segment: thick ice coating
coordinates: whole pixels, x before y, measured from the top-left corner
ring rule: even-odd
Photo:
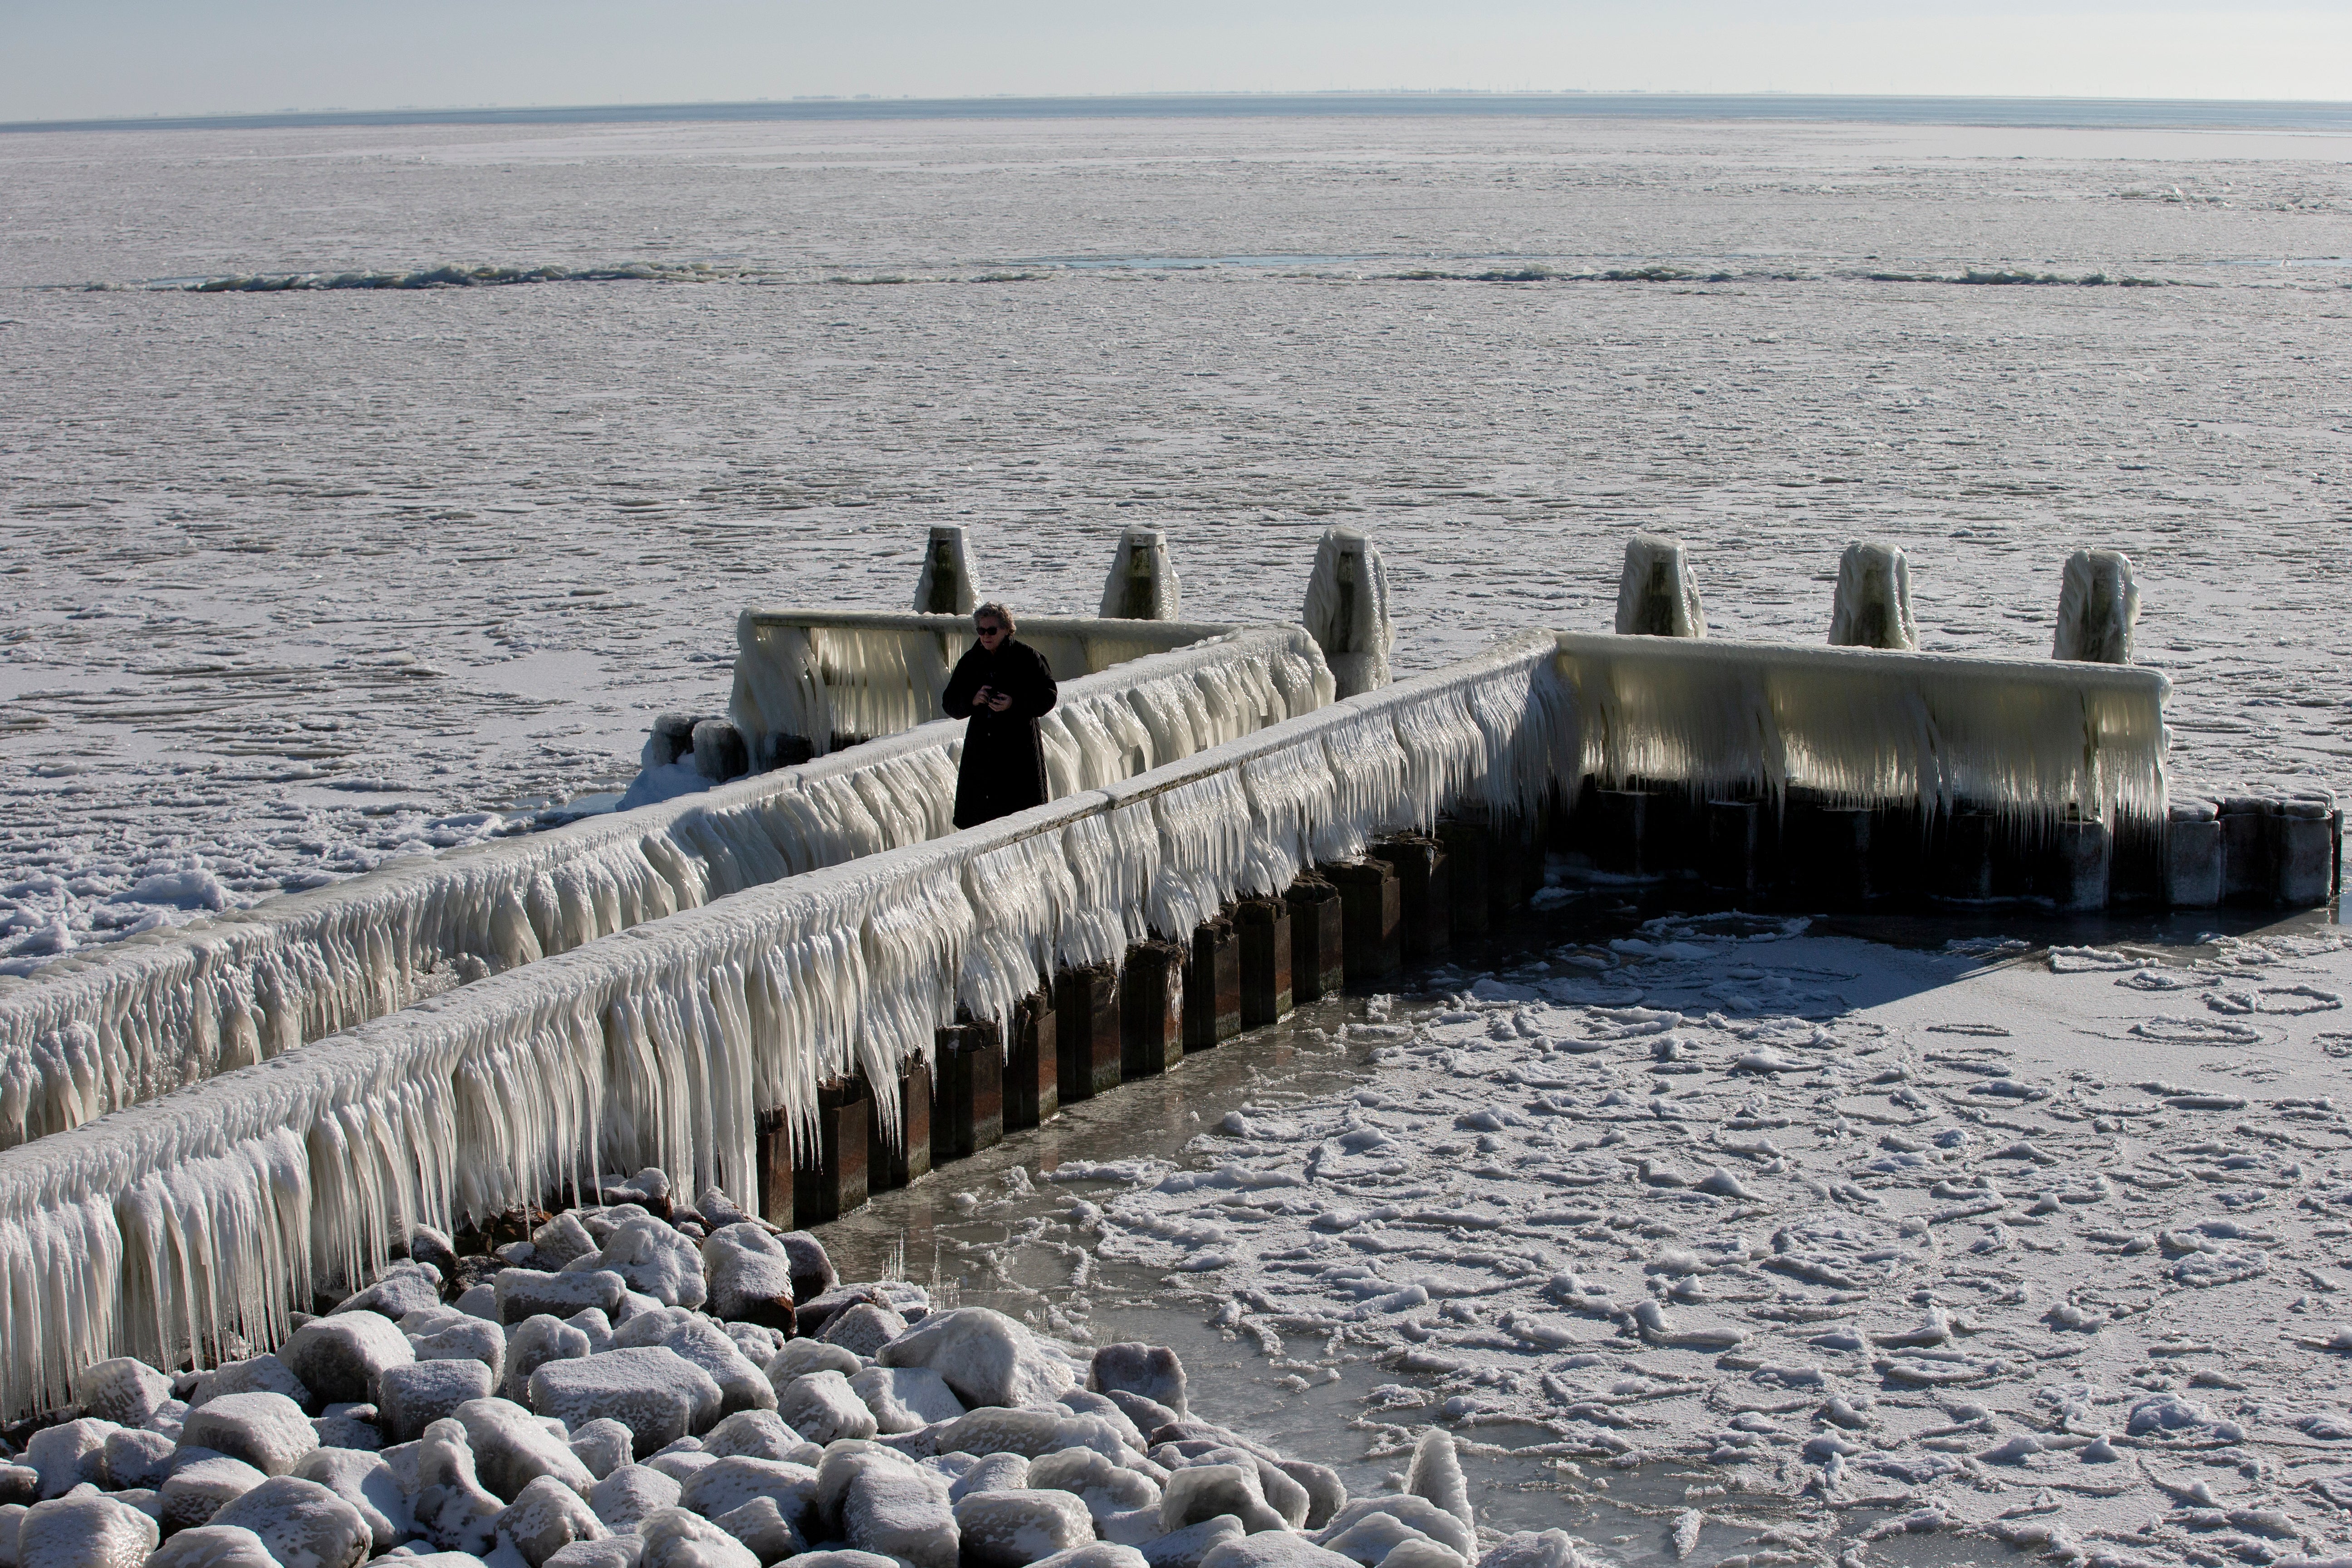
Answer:
[[[2122,665],[2132,663],[2134,630],[2139,611],[2139,598],[2129,558],[2118,551],[2082,550],[2071,554],[2064,568],[2053,653],[2053,658]]]
[[[1099,612],[1106,618],[1172,622],[1181,618],[1180,585],[1162,530],[1148,527],[1131,527],[1123,531],[1102,592]]]
[[[911,607],[916,613],[965,616],[973,612],[979,598],[971,572],[964,531],[961,525],[937,524],[930,526]]]
[[[1907,557],[1898,545],[1859,542],[1849,544],[1841,558],[1829,638],[1830,645],[1902,650],[1915,650],[1918,645],[1912,616]]]
[[[1373,690],[1388,684],[1394,638],[1386,572],[1379,551],[1363,530],[1337,526],[1328,529],[1320,540],[1306,594],[1301,620],[1329,664],[1341,698]]]
[[[1707,627],[1695,576],[1681,542],[1639,531],[1626,542],[1614,626],[1617,634],[1680,637],[1706,637]]]

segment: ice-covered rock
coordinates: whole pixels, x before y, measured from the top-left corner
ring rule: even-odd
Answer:
[[[772,1564],[804,1552],[807,1545],[801,1532],[787,1521],[772,1499],[763,1496],[750,1500],[711,1521],[754,1553],[762,1564]]]
[[[700,1247],[709,1295],[707,1307],[721,1318],[749,1321],[789,1331],[795,1324],[792,1257],[782,1242],[761,1226],[747,1221],[720,1226],[705,1238]]]
[[[960,1501],[965,1496],[982,1491],[1028,1489],[1031,1460],[1025,1455],[1005,1452],[983,1454],[966,1465],[950,1482],[950,1500]]]
[[[831,1370],[849,1377],[863,1370],[863,1363],[853,1352],[813,1339],[804,1338],[789,1341],[768,1363],[763,1370],[772,1387],[778,1391],[797,1378],[817,1371]]]
[[[888,1367],[927,1367],[939,1373],[966,1406],[1016,1406],[1050,1400],[1076,1381],[1066,1362],[1040,1344],[1024,1324],[986,1308],[961,1308],[930,1314],[878,1351],[876,1360]]]
[[[984,1406],[974,1410],[940,1428],[935,1443],[940,1452],[958,1450],[981,1454],[1014,1453],[1033,1458],[1075,1447],[1089,1448],[1117,1460],[1128,1450],[1116,1427],[1100,1416],[1074,1415],[1052,1406],[1037,1409],[1017,1409]]]
[[[594,1478],[563,1438],[523,1406],[507,1400],[483,1396],[460,1405],[452,1414],[465,1430],[479,1482],[499,1498],[512,1501],[532,1482],[542,1478],[551,1478],[583,1497],[595,1485]]]
[[[619,1274],[628,1289],[669,1306],[700,1307],[708,1295],[700,1251],[695,1243],[665,1222],[649,1216],[626,1222],[607,1238],[597,1256],[597,1268]]]
[[[1202,1554],[1198,1568],[1357,1568],[1351,1560],[1317,1545],[1301,1535],[1282,1531],[1251,1533],[1238,1540],[1223,1542]]]
[[[718,1326],[682,1309],[670,1309],[667,1324],[650,1312],[632,1321],[614,1333],[615,1349],[654,1343],[671,1351],[702,1369],[719,1388],[723,1413],[777,1408],[780,1395],[758,1366],[744,1354],[734,1340]],[[641,1335],[640,1324],[654,1325]]]
[[[600,1481],[620,1468],[632,1463],[635,1441],[628,1426],[608,1417],[600,1417],[571,1430],[569,1446],[593,1477]]]
[[[797,1377],[774,1393],[776,1414],[809,1441],[824,1444],[842,1438],[871,1438],[877,1430],[877,1419],[840,1372],[824,1369]]]
[[[280,1568],[260,1538],[249,1530],[237,1526],[205,1525],[181,1531],[168,1540],[146,1559],[146,1568]]]
[[[1242,1540],[1247,1532],[1240,1519],[1232,1515],[1217,1515],[1140,1542],[1137,1548],[1150,1568],[1198,1568],[1202,1557],[1220,1545]]]
[[[2130,560],[2119,551],[2081,550],[2071,555],[2064,566],[2053,657],[2059,659],[2129,665],[2133,660],[2134,632],[2140,605]]]
[[[1067,1492],[1037,1489],[970,1492],[953,1505],[953,1519],[961,1538],[962,1562],[971,1568],[1022,1568],[1053,1553],[1090,1543],[1094,1540],[1092,1519],[1084,1503]]]
[[[1249,1533],[1287,1528],[1287,1521],[1265,1500],[1256,1467],[1249,1463],[1196,1464],[1171,1473],[1162,1489],[1160,1518],[1163,1532],[1171,1532],[1220,1515],[1235,1516]]]
[[[1126,1414],[1119,1405],[1106,1395],[1077,1387],[1063,1390],[1054,1403],[1074,1415],[1096,1416],[1108,1423],[1126,1446],[1141,1454],[1150,1446],[1143,1431]]]
[[[1910,602],[1907,558],[1900,546],[1860,542],[1848,544],[1840,563],[1829,639],[1830,645],[1897,650],[1916,650],[1917,642]]]
[[[106,1436],[100,1465],[100,1485],[110,1490],[158,1488],[169,1470],[176,1447],[175,1438],[165,1434],[131,1426],[115,1430]]]
[[[1389,1511],[1375,1510],[1363,1515],[1344,1530],[1325,1534],[1318,1541],[1320,1544],[1369,1568],[1379,1568],[1401,1547],[1413,1543],[1444,1553],[1447,1562],[1433,1568],[1465,1568],[1461,1554],[1401,1521]]]
[[[200,1450],[183,1450],[182,1458],[157,1488],[159,1517],[165,1529],[177,1530],[208,1522],[222,1508],[269,1479],[259,1469],[243,1460]]]
[[[390,1266],[373,1284],[349,1297],[331,1310],[333,1314],[362,1310],[374,1312],[395,1321],[416,1310],[439,1304],[442,1279],[437,1269],[417,1262],[398,1262]]]
[[[706,1372],[664,1346],[614,1350],[580,1359],[551,1362],[540,1367],[530,1379],[530,1408],[541,1415],[553,1415],[570,1425],[608,1415],[629,1427],[636,1452],[652,1453],[688,1433],[708,1428],[720,1415],[721,1391]]]
[[[849,1549],[830,1549],[805,1553],[794,1562],[793,1568],[898,1568],[896,1561],[875,1553]]]
[[[38,1472],[27,1465],[0,1463],[0,1508],[27,1506],[41,1500]]]
[[[380,1376],[379,1415],[384,1433],[394,1443],[415,1441],[432,1422],[455,1415],[460,1405],[489,1395],[492,1388],[492,1368],[478,1360],[428,1360],[386,1369]]]
[[[1090,1362],[1087,1387],[1091,1391],[1108,1395],[1122,1391],[1138,1394],[1171,1410],[1179,1420],[1189,1415],[1186,1376],[1180,1359],[1172,1350],[1129,1342],[1098,1347]]]
[[[682,1492],[678,1481],[646,1466],[632,1464],[619,1467],[596,1483],[587,1498],[592,1510],[602,1522],[615,1532],[635,1532],[645,1517],[660,1509],[676,1506]]]
[[[796,1302],[811,1301],[839,1285],[839,1276],[821,1242],[808,1231],[797,1230],[782,1234],[774,1239],[784,1248],[792,1268],[793,1293]]]
[[[290,1476],[272,1477],[222,1509],[211,1522],[251,1530],[282,1568],[354,1568],[372,1554],[373,1532],[358,1510],[324,1486]]]
[[[944,1479],[919,1468],[893,1469],[877,1468],[864,1470],[850,1483],[842,1511],[844,1532],[853,1548],[903,1560],[914,1568],[957,1568],[960,1547],[959,1528]]]
[[[1336,683],[1336,696],[1345,699],[1387,686],[1394,638],[1385,567],[1378,549],[1360,529],[1332,526],[1319,541],[1302,609],[1302,624],[1322,651]]]
[[[530,1261],[533,1267],[553,1272],[599,1250],[599,1246],[575,1212],[568,1210],[555,1215],[536,1228],[529,1238],[531,1247]]]
[[[583,1330],[544,1312],[530,1316],[506,1331],[503,1369],[499,1390],[502,1396],[520,1403],[527,1402],[530,1377],[541,1366],[554,1361],[584,1358],[592,1353],[591,1337]]]
[[[272,1353],[226,1363],[202,1377],[189,1394],[187,1403],[192,1411],[212,1399],[239,1393],[266,1392],[285,1394],[308,1410],[320,1408],[320,1400],[278,1355]]]
[[[268,1476],[285,1476],[319,1444],[310,1421],[299,1405],[280,1394],[249,1393],[214,1398],[186,1417],[181,1440],[184,1446],[208,1448],[247,1462]]]
[[[646,1520],[642,1531],[645,1546],[639,1568],[761,1568],[755,1553],[717,1525],[678,1507],[656,1511]]]
[[[326,1403],[378,1402],[380,1374],[388,1367],[413,1363],[415,1357],[407,1338],[392,1320],[373,1311],[357,1310],[312,1321],[298,1328],[276,1354],[317,1400]]]
[[[453,1313],[455,1321],[427,1333],[416,1333],[404,1321],[404,1331],[410,1333],[412,1351],[417,1362],[471,1359],[479,1362],[490,1370],[494,1383],[501,1377],[509,1340],[500,1325]]]
[[[496,1519],[506,1503],[481,1484],[464,1426],[454,1418],[434,1422],[425,1431],[411,1454],[415,1482],[412,1512],[415,1528],[436,1546],[446,1551],[484,1552],[496,1536]]]
[[[1163,1426],[1175,1424],[1183,1417],[1176,1410],[1128,1390],[1120,1389],[1108,1392],[1104,1396],[1122,1413],[1139,1431],[1150,1434]]]
[[[726,1513],[758,1496],[774,1500],[783,1518],[807,1535],[815,1510],[817,1472],[808,1467],[787,1462],[737,1456],[719,1459],[698,1470],[682,1487],[679,1505],[709,1519]]]
[[[820,1337],[824,1342],[839,1346],[862,1358],[873,1358],[882,1346],[906,1332],[908,1325],[904,1318],[887,1308],[868,1302],[856,1304],[836,1314],[826,1325]]]
[[[1068,1448],[1038,1458],[1030,1466],[1029,1483],[1033,1488],[1066,1490],[1078,1496],[1097,1521],[1110,1514],[1156,1507],[1162,1501],[1160,1489],[1149,1478],[1090,1448]]]
[[[1475,1531],[1475,1519],[1467,1488],[1451,1434],[1433,1425],[1425,1428],[1418,1440],[1406,1481],[1405,1491],[1430,1500],[1458,1520],[1465,1531]],[[1455,1546],[1466,1555],[1475,1555],[1475,1537]]]
[[[728,1415],[703,1436],[702,1450],[718,1458],[740,1456],[771,1459],[783,1459],[803,1446],[804,1438],[771,1409],[751,1409]]]
[[[46,1427],[34,1434],[26,1444],[25,1460],[39,1476],[40,1497],[45,1500],[60,1498],[79,1485],[98,1483],[103,1479],[107,1441],[120,1428],[113,1423],[87,1416]]]
[[[1409,1492],[1353,1499],[1339,1511],[1318,1538],[1327,1542],[1336,1539],[1373,1514],[1383,1514],[1466,1557],[1474,1556],[1476,1549],[1474,1530],[1453,1512],[1429,1499]]]
[[[602,1268],[551,1274],[525,1268],[509,1268],[500,1271],[492,1281],[500,1323],[513,1326],[541,1313],[564,1320],[592,1307],[610,1318],[617,1311],[630,1287],[620,1273]]]
[[[632,1533],[624,1535],[611,1535],[595,1542],[576,1542],[559,1550],[542,1568],[640,1568],[645,1543],[641,1536]],[[397,1568],[443,1568],[440,1564],[418,1563],[400,1563]],[[446,1568],[473,1568],[473,1559],[450,1563]]]
[[[87,1416],[127,1426],[142,1426],[172,1396],[172,1380],[135,1358],[120,1357],[93,1363],[73,1379],[74,1392]]]
[[[1563,1530],[1554,1528],[1538,1532],[1524,1531],[1507,1535],[1478,1560],[1478,1568],[1585,1568],[1588,1561],[1578,1552],[1573,1539]]]
[[[1038,1560],[1033,1568],[1149,1568],[1147,1562],[1134,1547],[1108,1542],[1097,1542],[1060,1552]]]
[[[498,1528],[533,1568],[540,1568],[560,1549],[574,1542],[603,1539],[608,1532],[580,1493],[551,1476],[540,1476],[525,1486],[498,1518]]]
[[[388,1552],[412,1531],[413,1520],[409,1501],[389,1464],[377,1454],[322,1447],[307,1456],[292,1473],[298,1478],[323,1486],[353,1507],[369,1527],[374,1553]]]
[[[858,1476],[871,1470],[897,1474],[925,1468],[937,1474],[936,1467],[927,1467],[877,1442],[846,1438],[825,1447],[816,1465],[816,1486],[813,1495],[814,1526],[820,1531],[834,1530],[839,1525],[847,1493]]]
[[[1181,587],[1161,529],[1135,525],[1123,530],[1102,590],[1099,613],[1105,618],[1171,621],[1181,619]]]
[[[1319,1530],[1349,1500],[1346,1487],[1335,1469],[1307,1461],[1280,1460],[1276,1468],[1298,1485],[1307,1499],[1303,1522],[1304,1529]]]
[[[933,1423],[951,1421],[967,1411],[940,1373],[927,1367],[898,1368],[877,1366],[863,1369],[848,1378],[849,1385],[874,1415],[879,1432],[886,1434],[911,1433]]]
[[[158,1543],[160,1531],[155,1521],[143,1512],[111,1497],[93,1492],[35,1503],[17,1522],[15,1555],[16,1568],[140,1568]]]

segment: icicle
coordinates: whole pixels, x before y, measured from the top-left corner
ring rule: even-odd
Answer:
[[[1841,559],[1829,638],[1830,645],[1912,651],[1918,646],[1910,605],[1907,557],[1899,547],[1880,543],[1850,542]]]
[[[1636,532],[1626,543],[1614,627],[1619,634],[1704,638],[1707,634],[1700,596],[1682,543],[1653,534]]]
[[[1384,564],[1377,549],[1361,530],[1332,526],[1320,539],[1302,611],[1303,624],[1322,651],[1335,679],[1337,696],[1345,697],[1376,689],[1389,682],[1389,659],[1394,642]]]
[[[1101,596],[1100,614],[1103,617],[1138,620],[1173,621],[1180,619],[1180,586],[1161,530],[1149,527],[1129,527],[1122,532]]]
[[[2129,558],[2120,552],[2083,550],[2070,556],[2064,568],[2053,657],[2057,659],[2126,665],[2132,663],[2134,630],[2139,611],[2139,599]]]
[[[961,526],[940,524],[930,527],[922,567],[916,588],[912,606],[917,613],[969,616],[978,602],[967,557],[964,531]]]

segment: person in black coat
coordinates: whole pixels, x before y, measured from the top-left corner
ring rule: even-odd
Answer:
[[[1046,802],[1049,795],[1038,719],[1055,706],[1058,689],[1045,658],[1032,647],[1014,639],[1014,618],[1003,605],[990,601],[973,612],[977,643],[957,662],[940,700],[948,717],[968,719],[953,816],[955,826],[968,828]]]

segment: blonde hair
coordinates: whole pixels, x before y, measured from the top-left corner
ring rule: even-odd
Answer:
[[[989,601],[977,606],[973,612],[974,626],[983,619],[994,618],[1003,625],[1008,637],[1018,629],[1014,617],[1010,610],[1000,602]]]

